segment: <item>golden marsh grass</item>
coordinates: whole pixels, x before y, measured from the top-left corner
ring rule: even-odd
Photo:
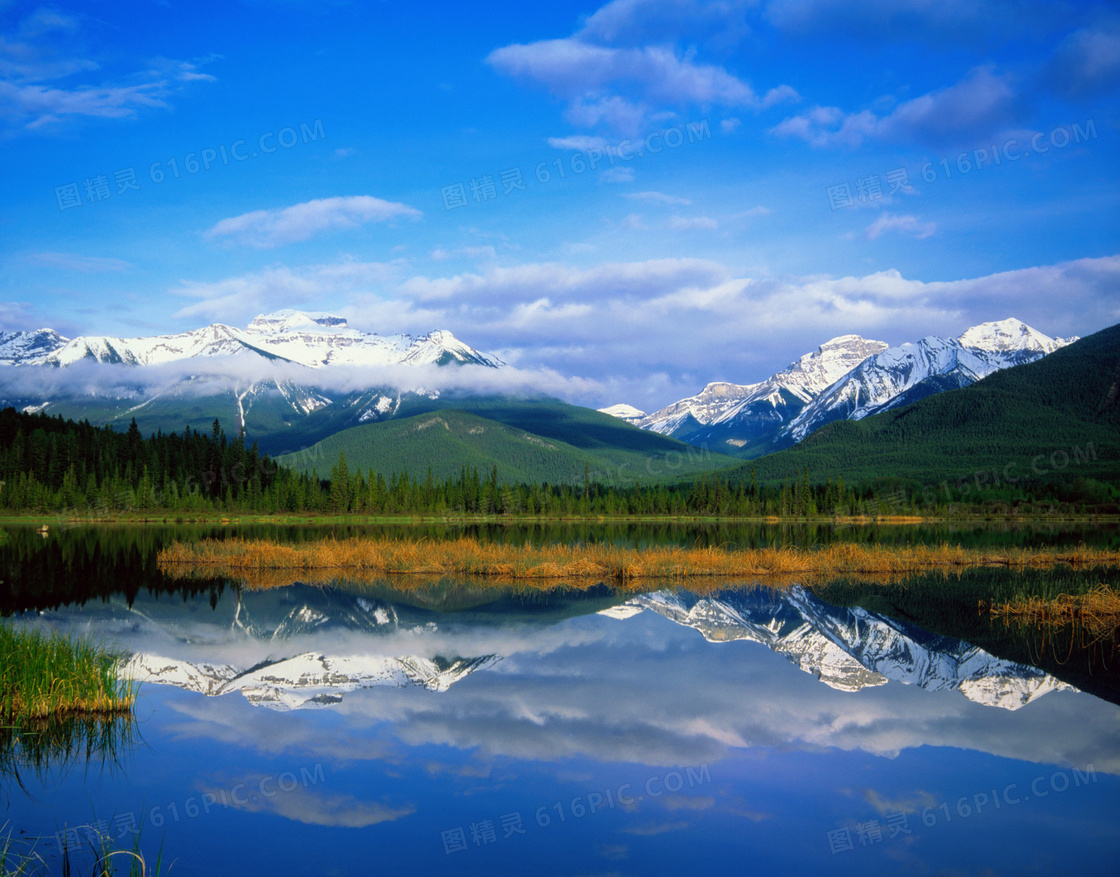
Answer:
[[[1059,629],[1068,625],[1080,627],[1097,640],[1114,635],[1120,625],[1120,594],[1103,584],[1085,593],[1074,595],[1064,593],[1053,597],[1020,596],[1011,601],[990,605],[989,612],[990,616],[1003,619],[1009,624],[1013,622]]]
[[[220,576],[239,579],[255,587],[277,586],[297,581],[328,584],[331,580],[416,577],[425,580],[455,577],[548,587],[562,584],[607,582],[621,588],[655,580],[695,584],[728,579],[811,582],[848,575],[891,579],[929,571],[956,572],[970,567],[1047,568],[1059,564],[1074,566],[1119,566],[1120,552],[1089,548],[1023,548],[975,549],[944,545],[885,546],[844,543],[811,548],[775,547],[752,549],[665,547],[630,548],[606,544],[507,545],[464,538],[437,541],[381,538],[351,538],[287,545],[265,540],[204,540],[192,543],[176,542],[159,552],[158,565],[164,573],[177,578]]]

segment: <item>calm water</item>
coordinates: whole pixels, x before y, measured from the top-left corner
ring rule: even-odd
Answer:
[[[89,761],[4,764],[1,824],[38,840],[37,852],[57,867],[60,843],[80,843],[91,825],[131,848],[135,824],[150,863],[161,847],[175,874],[589,874],[897,873],[1115,874],[1120,841],[1120,706],[1064,683],[1058,675],[864,609],[835,607],[798,588],[776,593],[747,583],[705,596],[662,590],[627,598],[604,589],[534,598],[442,588],[410,595],[356,586],[326,590],[304,586],[249,593],[222,583],[168,593],[152,565],[153,552],[173,531],[70,531],[42,539],[20,530],[0,550],[7,613],[17,609],[16,622],[93,634],[134,654],[132,668],[144,679],[132,735]],[[970,531],[962,539],[1112,542],[1114,532]],[[696,540],[699,534],[655,529],[581,533],[578,538]],[[771,541],[843,538],[835,533],[794,536],[743,528],[734,539]],[[860,539],[901,539],[898,529],[858,535]]]

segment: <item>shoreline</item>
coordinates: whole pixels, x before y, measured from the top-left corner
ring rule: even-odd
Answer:
[[[559,516],[537,515],[369,515],[293,514],[185,515],[176,513],[60,519],[57,514],[28,513],[0,516],[0,525],[38,525],[62,530],[90,526],[147,525],[245,525],[268,524],[293,525],[328,524],[369,525],[398,524],[489,524],[512,525],[527,524],[704,523],[750,523],[771,525],[790,524],[829,524],[841,526],[864,526],[874,524],[901,526],[952,523],[988,524],[1079,523],[1097,525],[1120,524],[1120,515],[1069,514],[1047,515],[1007,515],[987,514],[940,516],[826,516],[804,517],[754,516],[701,516],[567,515]]]

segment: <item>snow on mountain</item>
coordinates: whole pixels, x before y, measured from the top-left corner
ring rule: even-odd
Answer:
[[[1077,337],[1052,339],[1013,317],[1001,321],[982,323],[965,331],[956,339],[962,346],[970,349],[994,352],[1022,352],[1035,359],[1040,351],[1044,355],[1076,341]]]
[[[125,630],[148,646],[135,652],[121,670],[123,676],[138,682],[170,685],[209,696],[239,693],[254,704],[276,709],[294,709],[339,703],[347,692],[382,686],[397,687],[420,686],[435,692],[444,692],[465,677],[500,660],[499,655],[448,658],[386,653],[386,641],[403,633],[412,647],[423,646],[425,637],[444,634],[433,622],[417,623],[416,613],[405,608],[408,618],[403,620],[396,605],[372,597],[299,586],[286,589],[240,595],[198,618],[158,600],[140,601],[127,606],[112,603],[100,608],[96,624]],[[201,660],[184,657],[201,653],[238,656],[235,660]],[[347,654],[331,654],[323,648],[346,648]]]
[[[630,423],[635,424],[646,416],[644,412],[632,406],[625,404],[620,404],[598,409],[602,413],[624,420]]]
[[[763,452],[798,441],[825,424],[838,419],[858,419],[944,391],[964,387],[1000,369],[1033,361],[1078,339],[1052,339],[1015,318],[975,325],[954,340],[931,336],[895,347],[852,334],[835,337],[762,382],[751,384],[711,383],[696,395],[631,421],[643,428],[698,444],[724,443],[738,449],[750,444]]]
[[[782,391],[786,391],[802,402],[808,402],[829,386],[856,367],[868,357],[888,348],[886,342],[864,339],[857,335],[843,335],[825,342],[815,352],[803,355],[800,359],[758,385],[736,406],[722,413],[714,422],[725,423],[735,421],[752,403],[765,400],[776,408],[781,404]]]
[[[708,598],[666,591],[638,596],[623,605],[651,611],[697,630],[711,642],[746,640],[761,643],[837,690],[854,691],[895,681],[929,690],[957,690],[976,703],[1013,711],[1053,690],[1076,690],[1036,668],[1001,659],[963,641],[926,632],[911,625],[858,608],[849,609],[827,605],[801,587],[795,587],[786,592],[728,592]]]
[[[843,335],[832,339],[762,382],[742,385],[723,382],[708,384],[700,394],[674,403],[637,421],[642,428],[695,441],[717,439],[738,446],[781,428],[810,400],[869,356],[888,348],[885,342],[864,339],[857,335]],[[716,428],[704,431],[704,426]]]
[[[0,365],[11,365],[20,364],[39,365],[44,364],[51,355],[69,341],[50,328],[32,331],[0,332]]]
[[[497,662],[500,658],[494,655],[449,661],[412,656],[330,656],[314,653],[305,653],[243,669],[231,665],[193,664],[186,661],[150,654],[135,654],[121,671],[125,677],[143,683],[166,684],[214,697],[239,691],[251,704],[277,709],[294,709],[340,703],[345,693],[380,686],[398,687],[421,686],[431,691],[443,692],[471,673]]]
[[[680,400],[655,412],[648,414],[635,422],[642,428],[666,435],[673,435],[688,425],[710,423],[721,414],[737,404],[759,385],[740,385],[724,382],[715,382],[707,385],[700,393],[695,396]]]
[[[465,634],[464,642],[505,641],[496,625],[514,623],[528,647],[523,625],[551,625],[549,618],[487,619],[481,628],[455,620],[432,622],[430,613],[362,594],[295,586],[284,589],[244,593],[200,614],[156,598],[99,605],[88,622],[99,629],[124,631],[127,642],[140,645],[123,672],[136,681],[171,685],[210,696],[239,693],[255,704],[281,710],[337,704],[347,692],[370,688],[419,686],[442,693],[475,671],[489,668],[502,658],[498,653],[437,657],[430,644],[450,645]],[[1039,669],[995,657],[964,641],[935,634],[869,611],[831,606],[800,587],[782,591],[764,589],[729,590],[706,596],[668,590],[643,594],[595,614],[622,622],[648,610],[700,632],[709,642],[752,641],[766,646],[832,688],[852,692],[894,681],[931,690],[957,690],[976,702],[1013,711],[1052,690],[1073,690]]]
[[[143,366],[171,363],[201,357],[249,355],[287,361],[313,368],[341,365],[364,366],[442,364],[453,362],[478,364],[497,368],[505,365],[501,360],[484,354],[458,340],[451,332],[443,330],[416,337],[404,334],[384,336],[352,329],[344,318],[328,314],[284,310],[256,317],[245,330],[219,324],[172,335],[129,338],[105,336],[81,336],[68,341],[55,334],[60,344],[42,334],[51,330],[0,336],[0,361],[6,364],[67,366],[83,360]],[[25,336],[40,336],[37,343]]]
[[[67,404],[68,415],[88,416],[98,423],[141,419],[141,429],[165,428],[178,409],[200,408],[255,436],[264,439],[337,402],[343,411],[334,417],[341,428],[393,416],[401,402],[401,392],[392,387],[382,372],[368,386],[339,391],[332,378],[315,375],[336,367],[407,367],[469,364],[498,369],[506,365],[499,359],[477,351],[444,329],[416,337],[404,334],[384,336],[353,329],[344,317],[286,309],[257,317],[244,330],[219,323],[179,334],[145,337],[81,336],[68,340],[50,330],[0,334],[0,365],[19,367],[69,367],[81,362],[119,364],[137,369],[135,381],[125,371],[106,379],[105,390],[67,389],[64,379],[52,382],[52,390],[27,371],[28,381],[9,381],[0,403],[15,405],[26,411],[52,410],[52,404]],[[294,364],[310,370],[303,378],[277,372],[276,377],[261,376],[260,364]],[[411,394],[434,398],[438,391],[412,390]],[[179,364],[180,368],[167,371],[144,368]],[[234,361],[250,364],[249,370],[233,366]],[[357,375],[343,374],[344,385]]]
[[[901,404],[909,404],[934,393],[966,386],[1002,369],[1036,360],[1077,339],[1052,339],[1015,319],[979,324],[955,339],[928,336],[918,341],[887,349],[868,358],[821,393],[793,420],[784,432],[795,441],[799,441],[825,424],[840,419],[857,420]]]

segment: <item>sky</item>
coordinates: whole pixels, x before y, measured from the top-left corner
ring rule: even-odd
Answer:
[[[615,0],[609,3],[489,4],[227,0],[221,3],[82,2],[47,5],[0,1],[0,156],[7,173],[0,205],[0,331],[50,327],[66,335],[144,336],[185,331],[217,322],[244,327],[258,314],[289,308],[338,314],[365,332],[421,334],[440,328],[528,374],[547,375],[548,391],[593,407],[625,402],[650,411],[697,392],[709,381],[758,382],[833,336],[852,333],[898,345],[930,334],[952,337],[981,322],[1016,317],[1051,337],[1083,336],[1120,322],[1120,12],[1113,3],[980,0]]]

